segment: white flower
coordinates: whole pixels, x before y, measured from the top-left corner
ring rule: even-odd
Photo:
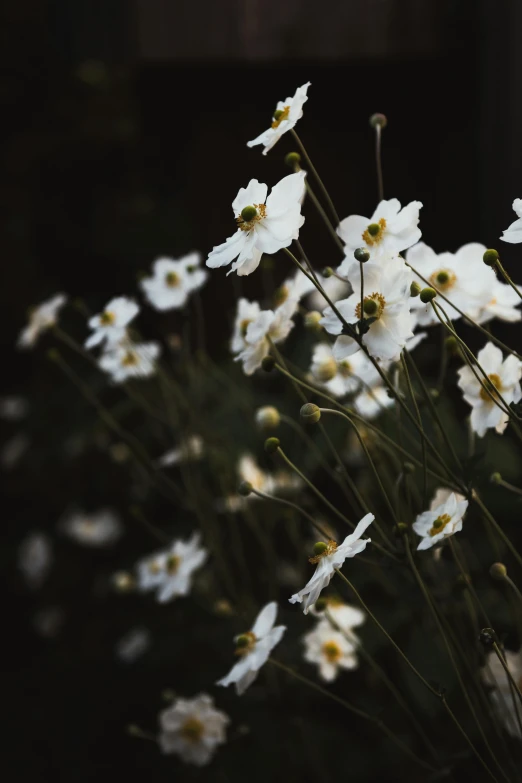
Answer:
[[[509,285],[502,282],[493,274],[490,285],[487,287],[488,292],[487,301],[483,306],[475,319],[480,324],[486,323],[495,318],[508,322],[517,322],[521,320],[521,312],[517,309],[521,304],[521,300],[516,291]],[[516,286],[520,290],[521,286],[520,284]]]
[[[48,537],[42,533],[35,532],[28,535],[22,542],[19,549],[18,562],[19,567],[29,587],[36,589],[40,587],[47,577],[52,564],[52,546]]]
[[[522,398],[522,391],[520,385],[520,380],[522,376],[522,362],[513,355],[509,355],[503,362],[502,350],[489,341],[477,355],[477,359],[488,377],[488,382],[477,368],[477,374],[484,384],[488,383],[491,394],[495,398],[495,392],[499,391],[506,403],[517,402]],[[472,407],[471,418],[472,429],[482,438],[488,429],[493,427],[500,435],[505,429],[508,422],[508,415],[501,410],[475,376],[471,369],[466,364],[458,372],[459,377],[458,384],[463,392],[464,400]]]
[[[118,297],[111,300],[104,309],[103,312],[89,319],[88,324],[90,328],[94,331],[88,338],[85,343],[85,347],[89,349],[100,344],[105,340],[107,346],[112,346],[118,343],[125,337],[127,325],[135,318],[139,311],[138,305],[132,300],[125,297]]]
[[[318,343],[313,350],[311,372],[317,382],[322,383],[329,393],[336,397],[342,397],[367,387],[372,387],[380,382],[380,376],[373,364],[363,352],[359,352],[346,359],[337,361],[336,352],[328,343]]]
[[[411,305],[410,289],[412,278],[412,273],[400,258],[390,257],[384,265],[367,262],[363,268],[364,290],[363,312],[361,314],[360,287],[360,265],[355,261],[348,270],[348,276],[355,292],[349,297],[336,303],[336,307],[347,323],[352,324],[362,318],[376,318],[363,338],[363,342],[372,356],[377,359],[390,360],[397,360],[408,339],[413,336],[412,328],[413,319],[409,309]],[[343,324],[329,306],[324,312],[321,322],[325,329],[332,334],[341,335],[337,340],[334,349],[334,356],[339,362],[359,351],[359,345],[353,338],[342,334]]]
[[[194,571],[201,567],[207,559],[208,553],[204,548],[200,547],[201,536],[196,532],[188,541],[177,540],[167,550],[163,550],[145,559],[138,564],[138,589],[144,592],[152,590],[157,591],[157,599],[160,603],[164,603],[176,597],[188,595],[190,589]]]
[[[311,558],[309,562],[318,563],[314,574],[305,587],[289,599],[290,603],[301,603],[305,595],[304,614],[308,613],[310,607],[315,604],[321,592],[330,582],[335,570],[341,567],[346,559],[353,557],[364,550],[371,539],[361,539],[360,537],[374,520],[374,514],[368,513],[357,525],[353,533],[346,537],[342,544],[338,545],[333,540],[326,543],[320,541],[324,549]]]
[[[17,343],[17,347],[21,349],[27,349],[33,347],[42,333],[57,323],[59,311],[67,301],[67,297],[63,294],[58,294],[31,310],[29,317],[29,322],[19,335]]]
[[[333,275],[327,278],[325,278],[319,274],[317,276],[321,286],[331,301],[335,303],[340,299],[346,298],[350,294],[351,290],[350,283],[344,281]],[[329,304],[315,286],[314,289],[307,299],[308,306],[313,310],[317,310],[321,311]]]
[[[98,362],[99,367],[110,375],[113,383],[121,383],[131,378],[144,378],[154,374],[156,370],[156,360],[159,356],[161,350],[159,344],[154,342],[142,343],[135,343],[125,342],[108,349],[101,357]]]
[[[244,298],[240,298],[238,301],[233,333],[231,340],[230,347],[231,352],[236,354],[239,353],[247,348],[246,337],[247,328],[251,322],[255,320],[261,311],[260,305],[256,302],[252,302]]]
[[[250,375],[261,366],[263,358],[269,354],[270,348],[269,338],[275,343],[282,342],[287,336],[294,325],[292,318],[296,309],[296,304],[294,300],[289,299],[274,311],[270,310],[261,311],[255,319],[248,324],[244,340],[246,345],[239,355],[235,357],[235,361],[242,361],[245,374]]]
[[[177,260],[169,258],[158,258],[153,265],[153,275],[140,281],[140,285],[148,301],[156,310],[163,311],[180,308],[184,306],[191,292],[201,287],[206,281],[208,274],[204,269],[199,268],[202,260],[200,253],[194,252]]]
[[[261,610],[251,630],[240,635],[235,638],[236,646],[236,654],[240,659],[233,667],[227,676],[216,683],[225,687],[235,682],[237,695],[242,695],[256,678],[259,670],[268,659],[272,650],[280,641],[286,629],[285,626],[274,626],[277,613],[277,606],[276,602],[271,602]]]
[[[522,242],[522,199],[517,198],[513,202],[512,207],[516,214],[518,219],[513,222],[503,233],[500,239],[509,243],[518,243]]]
[[[430,510],[434,510],[444,503],[449,499],[453,493],[458,502],[465,500],[466,497],[447,488],[438,488],[436,491],[430,504]]]
[[[520,701],[515,708],[513,700],[518,698],[496,653],[492,651],[488,656],[486,666],[481,669],[484,680],[492,689],[491,697],[495,712],[511,736],[522,740],[522,735],[517,717],[516,709],[520,710]],[[522,686],[522,649],[515,653],[505,650],[504,655],[508,669],[520,689]]]
[[[263,155],[266,155],[269,150],[277,143],[283,134],[295,127],[296,123],[303,115],[303,106],[307,99],[307,90],[311,83],[308,82],[297,89],[294,97],[289,97],[284,101],[279,101],[273,116],[273,120],[270,128],[265,131],[252,141],[247,142],[247,146],[252,147],[260,144],[264,145]]]
[[[365,389],[354,399],[353,404],[356,411],[367,420],[371,420],[377,417],[383,410],[394,405],[394,399],[388,393],[387,389],[382,384],[376,384]]]
[[[333,623],[337,626],[345,633],[352,634],[354,628],[363,624],[366,619],[364,612],[357,608],[344,603],[335,596],[327,596],[320,599],[325,602],[324,610],[318,610],[315,605],[310,607],[310,613],[314,616],[320,619],[324,618],[326,610]]]
[[[412,526],[415,533],[422,537],[417,549],[424,550],[430,548],[445,538],[462,530],[462,519],[468,507],[468,501],[464,499],[458,500],[456,494],[451,492],[446,500],[436,507],[432,501],[430,509],[418,515]]]
[[[253,457],[249,454],[243,454],[240,458],[237,470],[240,481],[249,483],[257,490],[268,493],[274,492],[275,488],[275,480],[271,475],[261,470]]]
[[[158,464],[162,467],[166,467],[186,462],[195,461],[199,460],[204,455],[204,440],[198,435],[190,435],[182,442],[179,447],[166,452],[163,456],[158,459]]]
[[[18,421],[22,419],[27,415],[29,408],[29,403],[25,398],[18,396],[6,397],[8,396],[0,398],[0,418],[6,421]]]
[[[213,699],[208,695],[203,693],[192,699],[179,698],[169,707],[161,712],[159,718],[161,731],[158,738],[159,745],[164,754],[177,754],[184,763],[204,766],[210,762],[218,746],[226,742],[226,728],[230,721],[227,715],[214,707]]]
[[[492,297],[492,289],[496,292],[499,283],[493,270],[482,262],[486,247],[479,243],[469,243],[463,246],[455,253],[445,252],[438,254],[430,247],[421,242],[408,250],[407,261],[428,281],[430,286],[439,291],[471,318],[476,319]],[[431,305],[422,303],[419,297],[414,297],[410,305],[414,309],[417,323],[424,326],[440,323]],[[445,301],[439,302],[452,320],[456,320],[461,317],[458,311]],[[416,281],[423,287],[427,286],[424,281],[416,277]]]
[[[358,664],[355,645],[347,639],[345,635],[334,628],[332,624],[325,618],[317,623],[314,629],[303,637],[305,648],[304,658],[308,663],[317,664],[320,677],[327,682],[333,682],[339,673],[339,669],[355,669]]]
[[[368,218],[357,215],[352,215],[342,220],[338,228],[337,232],[345,245],[346,257],[339,269],[340,274],[345,274],[353,260],[353,253],[357,248],[364,247],[368,249],[371,261],[377,261],[398,253],[410,247],[420,239],[422,233],[418,227],[419,219],[419,213],[422,203],[417,201],[410,202],[403,210],[398,199],[382,200],[378,205],[372,217]]]
[[[61,530],[70,538],[83,545],[91,547],[101,547],[108,546],[114,543],[121,537],[123,530],[119,517],[112,511],[108,509],[103,509],[93,513],[87,513],[83,511],[74,511],[66,516],[60,523]]]
[[[150,646],[151,641],[149,631],[143,627],[135,627],[126,633],[117,643],[115,652],[119,659],[126,663],[132,663],[139,659],[147,650]]]
[[[287,278],[275,292],[275,301],[277,306],[281,305],[289,299],[299,303],[304,296],[306,296],[316,289],[314,283],[300,270],[297,268],[295,274]]]
[[[305,186],[305,172],[301,171],[285,177],[275,186],[267,198],[267,185],[251,180],[246,188],[241,188],[232,205],[238,228],[235,234],[224,243],[215,247],[209,255],[206,263],[208,267],[215,268],[227,265],[237,258],[228,274],[233,271],[237,271],[238,275],[249,275],[258,267],[263,253],[272,254],[290,245],[299,236],[299,228],[304,224],[304,218],[301,214],[301,201]]]

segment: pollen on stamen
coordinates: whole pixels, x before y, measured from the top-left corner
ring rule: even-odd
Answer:
[[[453,287],[457,279],[455,274],[451,270],[443,269],[439,269],[429,277],[431,285],[441,290],[446,291]]]
[[[255,634],[251,631],[248,631],[236,637],[235,642],[236,644],[235,655],[240,656],[244,656],[250,653],[254,648],[257,641]]]
[[[250,231],[254,227],[255,223],[260,221],[266,217],[266,204],[253,204],[252,206],[256,209],[257,213],[251,220],[245,221],[241,214],[236,219],[239,228],[243,231]]]
[[[139,364],[139,359],[137,354],[133,351],[127,351],[123,357],[121,361],[122,366],[128,367],[131,366],[135,366]]]
[[[195,743],[200,741],[205,728],[202,722],[196,718],[191,717],[181,726],[180,732],[183,738],[188,742]]]
[[[488,379],[483,381],[484,385],[480,388],[480,398],[484,401],[490,403],[494,403],[490,395],[496,396],[496,393],[501,390],[502,384],[500,376],[496,373],[488,374]],[[488,388],[490,393],[489,395],[487,390]],[[486,385],[487,389],[485,387]]]
[[[380,243],[384,238],[386,226],[386,221],[384,218],[380,218],[378,222],[369,225],[362,235],[362,239],[367,245],[372,246]]]
[[[438,534],[443,531],[447,524],[451,521],[451,517],[447,514],[443,514],[436,519],[433,523],[432,527],[429,532],[429,535],[432,537]]]
[[[273,129],[277,128],[284,120],[288,119],[289,114],[290,110],[290,106],[286,106],[281,110],[276,110],[273,115],[273,121],[271,125]]]
[[[342,656],[342,651],[338,644],[335,641],[331,640],[327,641],[323,644],[322,651],[324,655],[329,663],[336,663]]]
[[[167,286],[172,288],[177,287],[180,283],[180,279],[178,273],[171,271],[166,274],[165,278],[165,282]]]
[[[101,325],[108,326],[112,325],[115,321],[115,317],[113,313],[109,311],[104,311],[100,316],[100,321]]]
[[[332,554],[337,550],[338,546],[334,540],[331,539],[327,542],[326,547],[323,551],[316,554],[308,559],[311,564],[316,564],[323,558]]]
[[[371,316],[378,319],[382,316],[386,303],[384,296],[378,292],[374,292],[363,299],[363,314],[361,311],[361,303],[358,302],[355,309],[355,316],[360,320],[362,316],[367,317]],[[376,307],[374,306],[370,308],[369,305],[370,302],[375,303]],[[374,312],[369,312],[371,308]]]

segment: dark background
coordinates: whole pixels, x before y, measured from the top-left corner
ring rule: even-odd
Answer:
[[[169,641],[127,669],[114,659],[113,644],[133,623],[136,605],[109,594],[98,574],[114,571],[112,555],[86,551],[62,541],[56,543],[59,566],[43,599],[28,592],[16,571],[17,545],[27,530],[51,528],[70,499],[95,505],[106,503],[109,485],[114,506],[125,502],[125,475],[104,463],[100,472],[92,455],[69,468],[59,446],[78,412],[86,413],[48,370],[44,352],[24,356],[11,349],[29,306],[61,289],[97,308],[111,295],[131,292],[136,276],[160,254],[177,256],[196,248],[204,254],[232,232],[230,201],[252,176],[272,184],[287,172],[282,158],[292,145],[286,136],[266,158],[245,144],[267,126],[275,103],[307,80],[313,82],[299,131],[341,214],[371,214],[376,200],[373,142],[367,117],[378,110],[390,119],[383,140],[385,196],[421,200],[423,239],[439,252],[473,240],[497,247],[499,234],[514,218],[510,202],[521,193],[522,57],[518,41],[522,16],[521,3],[454,0],[332,0],[328,2],[225,2],[17,0],[2,10],[3,104],[0,193],[3,228],[1,239],[0,327],[4,353],[1,394],[24,394],[34,401],[30,427],[34,449],[26,469],[3,475],[5,520],[1,554],[11,624],[5,624],[8,658],[2,695],[13,765],[10,780],[82,782],[108,778],[169,780],[194,774],[162,757],[152,745],[127,738],[123,729],[129,721],[154,728],[162,690],[190,674],[191,694],[222,674],[223,660],[202,655],[197,667]],[[289,722],[286,741],[272,724],[265,701],[245,716],[228,693],[221,703],[252,727],[239,756],[227,751],[226,770],[217,762],[209,779],[228,781],[265,774],[248,768],[249,751],[263,752],[281,766],[290,747],[308,744],[310,776],[321,770],[321,750],[299,722]],[[212,354],[225,356],[234,298],[240,290],[255,296],[255,282],[228,278],[218,272],[203,292]],[[40,639],[30,622],[40,602],[64,605],[67,622],[57,639]],[[311,214],[302,238],[317,266],[338,261]],[[120,563],[150,545],[141,532],[130,533]],[[164,629],[165,615],[146,601],[149,626]],[[183,609],[174,604],[169,616],[179,632]],[[502,246],[507,267],[516,259],[516,246]],[[375,747],[375,736],[368,732],[359,752]],[[12,425],[2,425],[5,438],[13,434]],[[84,419],[84,429],[95,428],[94,419]],[[275,268],[277,279],[289,271]]]

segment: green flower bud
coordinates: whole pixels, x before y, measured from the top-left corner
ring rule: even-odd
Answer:
[[[507,576],[507,569],[505,565],[501,562],[497,562],[492,564],[489,570],[490,576],[494,579],[498,581],[503,581]]]
[[[261,365],[263,370],[267,372],[268,372],[272,371],[275,365],[275,358],[270,355],[268,355],[263,358]]]
[[[321,416],[321,412],[318,406],[312,403],[306,403],[301,407],[300,412],[300,416],[302,420],[309,424],[315,424],[320,420]]]
[[[261,430],[270,429],[274,429],[278,427],[280,423],[280,415],[278,409],[272,406],[263,406],[256,411],[255,418],[256,424]]]
[[[401,537],[407,534],[408,530],[408,526],[406,523],[402,522],[398,522],[393,528],[393,532],[396,537]]]
[[[245,222],[249,222],[254,219],[257,215],[257,209],[253,206],[246,206],[241,212],[241,217]]]
[[[498,641],[497,633],[491,628],[485,628],[480,631],[479,637],[479,641],[487,648],[492,647],[494,643]]]
[[[410,289],[410,296],[412,297],[418,297],[422,289],[419,283],[415,281],[414,280],[411,284]]]
[[[304,323],[305,327],[311,331],[320,332],[323,328],[320,323],[320,321],[322,318],[322,314],[317,311],[309,311],[304,318]]]
[[[380,113],[375,113],[370,117],[369,122],[371,127],[376,128],[376,127],[385,128],[387,125],[387,118],[384,114]]]
[[[320,596],[317,600],[314,605],[315,610],[319,612],[321,612],[325,611],[328,606],[328,600],[324,597]]]
[[[490,477],[490,481],[495,484],[499,484],[502,479],[501,474],[498,472],[493,472]]]
[[[403,469],[404,473],[408,474],[412,474],[414,473],[416,468],[414,464],[410,462],[405,462],[403,466]]]
[[[368,298],[363,301],[363,310],[366,315],[373,316],[379,311],[379,305],[374,299]]]
[[[284,161],[286,165],[293,169],[299,166],[301,159],[301,155],[297,152],[289,152],[285,157]]]
[[[493,249],[487,249],[483,255],[483,262],[487,265],[492,267],[496,264],[499,259],[499,254],[497,250]]]
[[[238,490],[239,495],[245,497],[252,493],[253,487],[251,483],[246,481],[244,481],[239,485]]]
[[[381,226],[377,223],[373,223],[369,224],[367,229],[370,235],[373,237],[377,236],[380,232],[381,230]]]
[[[329,278],[334,275],[332,267],[327,266],[329,267],[325,267],[322,272],[323,277],[328,278]]]
[[[324,553],[328,549],[328,545],[324,542],[320,541],[315,543],[313,547],[313,551],[314,555],[320,555]]]
[[[436,297],[437,293],[432,287],[427,287],[422,289],[420,293],[420,298],[422,302],[426,304],[432,301]]]
[[[363,263],[369,261],[370,257],[369,251],[366,248],[362,247],[358,248],[354,251],[354,257],[358,262]],[[377,225],[376,223],[371,225]]]
[[[453,355],[457,353],[458,349],[458,341],[454,336],[450,335],[450,336],[446,338],[445,343],[447,349],[449,353],[453,354]]]
[[[266,440],[264,445],[265,451],[269,454],[273,454],[277,451],[280,446],[280,440],[275,437],[271,437]]]

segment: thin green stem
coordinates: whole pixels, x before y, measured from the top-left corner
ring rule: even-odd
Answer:
[[[471,493],[471,498],[480,509],[482,513],[498,534],[520,566],[522,567],[522,558],[518,552],[491,513],[483,503],[476,490]]]
[[[252,488],[251,492],[257,496],[263,499],[269,500],[294,509],[308,520],[317,531],[327,540],[331,537],[331,534],[327,531],[307,512],[300,506],[286,499],[271,495],[260,490]]]
[[[299,148],[305,160],[307,167],[313,174],[316,179],[328,205],[336,225],[339,225],[340,221],[332,200],[325,186],[311,160],[304,146],[295,129],[291,129],[291,133]]]
[[[495,265],[499,270],[506,281],[516,293],[522,301],[522,294],[518,288],[513,282],[498,258]]]
[[[401,353],[401,361],[409,392],[416,414],[420,427],[423,428],[423,423],[419,408],[415,397],[415,393],[412,385],[404,353]],[[422,451],[423,473],[423,503],[425,509],[427,506],[427,462],[426,445],[424,440],[421,441]]]
[[[381,147],[382,133],[382,127],[378,122],[375,126],[375,151],[377,175],[378,191],[378,198],[380,203],[384,198],[384,188],[383,184],[382,161]]]

